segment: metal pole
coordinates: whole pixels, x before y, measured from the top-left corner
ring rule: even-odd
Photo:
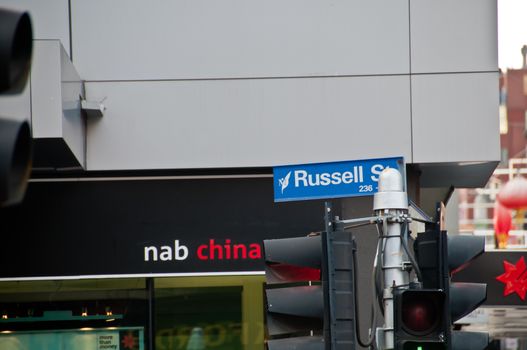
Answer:
[[[334,256],[332,246],[332,242],[334,229],[332,221],[333,214],[332,211],[332,202],[325,202],[325,227],[326,233],[321,235],[322,241],[323,249],[327,251],[327,260],[322,263],[322,271],[323,277],[327,282],[323,286],[324,304],[328,306],[328,312],[324,312],[324,338],[330,341],[325,344],[325,350],[336,349],[337,346],[335,335],[337,326],[334,322],[335,309],[334,300],[330,295],[335,291],[335,276],[330,276],[330,274],[334,273]]]
[[[374,214],[383,222],[382,251],[382,266],[384,273],[384,282],[383,295],[384,315],[385,319],[381,334],[384,335],[381,343],[383,344],[382,349],[394,349],[394,319],[393,290],[396,288],[407,288],[409,281],[409,274],[403,268],[404,262],[408,260],[404,252],[401,239],[402,227],[403,221],[401,220],[403,215],[408,213],[408,202],[407,195],[404,189],[401,175],[399,171],[391,168],[386,168],[380,175],[378,183],[378,191],[374,196]]]
[[[146,281],[147,282],[146,286],[147,290],[148,308],[148,350],[155,350],[155,312],[154,308],[155,298],[155,287],[153,278],[147,278]]]

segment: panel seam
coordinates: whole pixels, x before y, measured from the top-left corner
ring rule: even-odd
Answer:
[[[385,77],[400,77],[409,76],[432,75],[443,75],[466,74],[498,73],[499,73],[499,70],[481,70],[479,71],[456,71],[434,72],[406,73],[367,74],[359,75],[331,75],[309,76],[291,76],[247,77],[215,77],[193,78],[140,79],[91,79],[83,80],[87,83],[121,83],[162,82],[169,82],[214,81],[257,80],[269,80],[302,79],[308,79],[349,78]]]
[[[408,0],[408,32],[409,44],[408,48],[409,66],[409,94],[410,130],[410,148],[411,163],[415,162],[414,161],[414,138],[413,115],[413,101],[412,78],[412,49],[411,26],[411,0]]]
[[[72,21],[71,4],[71,0],[68,0],[68,9],[69,27],[69,40],[70,58],[71,62],[73,63],[73,46],[72,44],[73,40],[72,33]]]

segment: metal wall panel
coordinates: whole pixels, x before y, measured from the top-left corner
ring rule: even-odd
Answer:
[[[31,119],[30,84],[29,79],[28,79],[24,89],[20,94],[8,95],[0,95],[0,117],[15,120],[21,121],[26,120],[30,123]]]
[[[456,162],[479,161],[495,161],[500,160],[500,153],[498,119],[498,72],[494,73],[473,73],[424,75],[412,76],[412,105],[413,155],[415,163]]]
[[[334,0],[330,1],[308,0],[227,0],[221,1],[199,0],[162,0],[146,4],[143,0],[85,1],[72,1],[72,34],[74,63],[84,80],[136,80],[243,77],[322,76],[408,73],[409,69],[409,25],[407,0]]]
[[[34,138],[39,138],[62,137],[62,117],[61,76],[60,41],[34,41],[33,50],[33,57],[31,71],[31,84],[32,93],[31,97],[32,105],[32,130]]]
[[[447,0],[443,1],[429,0],[410,0],[411,56],[412,73],[494,71],[498,71],[497,38],[497,5],[496,0]]]
[[[248,167],[403,155],[409,163],[434,163],[473,161],[491,161],[499,159],[497,117],[497,74],[436,75],[447,72],[493,72],[497,71],[496,34],[496,0],[436,1],[430,0],[334,0],[330,2],[295,0],[284,2],[277,0],[227,0],[220,2],[201,0],[160,0],[147,6],[141,0],[92,1],[71,1],[71,22],[74,64],[87,85],[88,100],[103,100],[108,109],[103,118],[90,120],[88,134],[88,168],[93,170],[234,167]],[[68,0],[54,0],[43,5],[25,0],[16,6],[27,5],[34,14],[37,36],[64,36],[68,38]],[[52,101],[40,101],[34,98],[33,115],[47,113],[45,106]],[[50,82],[56,69],[51,65],[33,73],[48,75]],[[480,128],[478,136],[472,134],[475,127]],[[410,54],[413,74],[410,78]],[[410,90],[413,101],[410,109]]]
[[[61,101],[62,111],[61,115],[62,131],[62,135],[66,143],[73,154],[83,167],[85,164],[85,147],[86,137],[85,118],[81,112],[81,99],[84,95],[84,90],[83,83],[74,67],[62,46],[60,52],[61,76]]]
[[[91,82],[86,84],[86,95],[91,100],[104,100],[107,110],[103,119],[89,120],[87,165],[90,170],[182,168],[253,167],[396,156],[402,156],[411,161],[409,76],[381,76],[377,77],[233,80],[166,82]]]
[[[35,152],[33,160],[33,168],[77,167],[84,164],[85,156],[85,122],[81,114],[80,101],[83,95],[83,85],[80,79],[59,40],[35,40],[30,79],[31,93],[24,92],[29,98],[18,105],[19,113],[29,110],[32,122],[32,135],[35,140]]]
[[[70,54],[69,12],[68,0],[47,0],[43,1],[33,0],[1,0],[0,3],[1,6],[20,10],[29,11],[31,18],[33,30],[33,35],[34,39],[40,39],[45,40],[52,39],[56,39],[60,40],[69,56]]]

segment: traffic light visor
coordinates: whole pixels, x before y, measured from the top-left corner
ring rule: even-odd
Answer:
[[[279,283],[285,283],[305,281],[321,281],[321,269],[297,266],[277,263],[274,264],[270,264],[266,264],[266,275],[268,284]]]
[[[458,235],[452,236],[448,235],[448,268],[450,273],[453,274],[461,270],[469,264],[473,260],[482,254],[485,249],[485,237],[481,236],[465,235]]]
[[[21,201],[24,195],[31,168],[31,151],[32,147],[29,124],[26,121],[22,122],[0,119],[0,206],[18,203]]]
[[[18,93],[22,91],[25,85],[29,73],[32,51],[32,30],[30,17],[27,12],[21,12],[3,9],[0,9],[0,93]]]
[[[287,283],[303,281],[321,281],[321,270],[322,244],[320,236],[305,237],[300,237],[281,239],[264,240],[264,248],[266,276],[266,284]]]

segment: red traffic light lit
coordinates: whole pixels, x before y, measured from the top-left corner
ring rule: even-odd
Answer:
[[[408,290],[403,293],[401,303],[401,326],[407,333],[418,336],[427,335],[437,330],[441,325],[444,300],[444,293],[440,291],[414,290]]]

